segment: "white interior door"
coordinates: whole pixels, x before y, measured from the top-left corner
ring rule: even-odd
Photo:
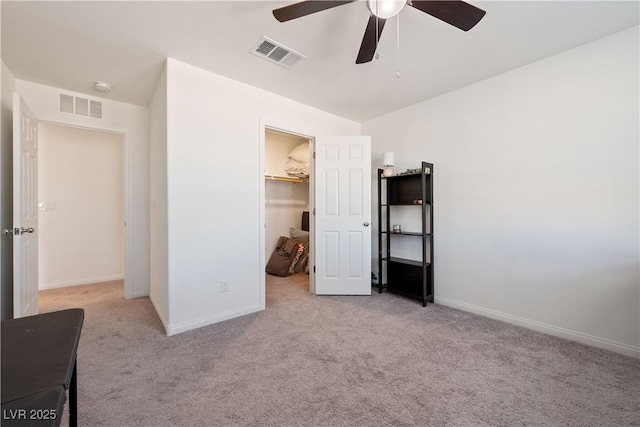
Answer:
[[[14,318],[38,314],[38,250],[37,227],[38,223],[37,196],[37,121],[20,96],[14,92],[13,105],[13,231],[14,236],[13,253],[13,268]]]
[[[315,142],[316,157],[315,164],[315,267],[315,294],[340,295],[371,295],[371,208],[370,137],[366,136],[316,137]]]

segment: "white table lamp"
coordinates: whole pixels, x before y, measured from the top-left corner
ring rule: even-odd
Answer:
[[[392,176],[393,174],[394,158],[394,153],[392,152],[384,152],[382,156],[382,163],[384,168],[383,175],[383,176],[388,177]]]

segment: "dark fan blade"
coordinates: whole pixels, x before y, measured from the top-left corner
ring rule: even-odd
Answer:
[[[413,0],[410,5],[445,22],[465,31],[469,30],[477,24],[482,19],[486,12],[472,5],[462,1],[422,0]]]
[[[277,9],[273,10],[273,15],[279,22],[283,22],[304,16],[325,10],[350,3],[357,0],[335,1],[327,1],[321,0],[319,1],[307,0]]]
[[[368,22],[356,62],[358,64],[369,62],[373,59],[379,39],[385,24],[386,20],[381,18],[377,18],[377,25],[378,29],[376,38],[376,18],[372,13]]]

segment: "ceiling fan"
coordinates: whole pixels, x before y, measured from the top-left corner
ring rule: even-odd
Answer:
[[[476,25],[482,18],[486,12],[472,5],[460,0],[367,0],[367,5],[371,13],[356,61],[357,64],[370,62],[374,57],[379,39],[387,19],[394,17],[407,5],[433,16],[462,30],[467,31]],[[281,22],[287,21],[353,2],[358,0],[331,1],[321,0],[306,0],[273,10],[274,17]]]

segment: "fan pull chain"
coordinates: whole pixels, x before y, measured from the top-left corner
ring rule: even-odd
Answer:
[[[397,15],[397,68],[396,77],[400,79],[400,22],[399,18],[400,14]]]
[[[375,51],[376,51],[375,59],[378,60],[379,58],[378,48],[379,34],[379,29],[378,24],[379,26],[379,20],[378,15],[379,17],[379,0],[376,0],[376,4],[375,2],[376,8],[376,36],[375,34],[376,40],[376,47]]]

